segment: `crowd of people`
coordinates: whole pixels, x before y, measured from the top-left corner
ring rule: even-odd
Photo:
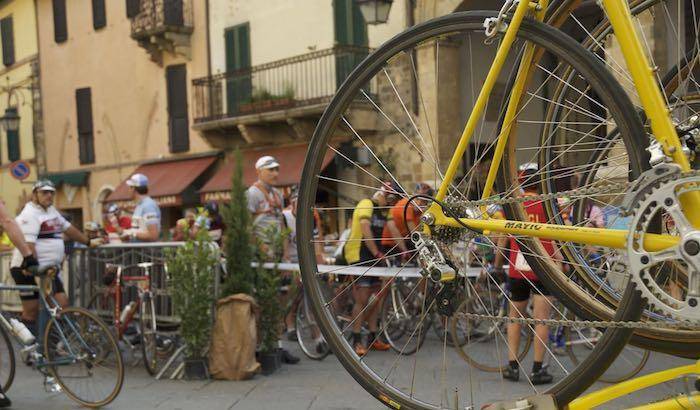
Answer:
[[[217,203],[211,202],[199,208],[188,208],[172,228],[163,232],[160,207],[149,195],[149,181],[146,175],[134,174],[125,183],[130,187],[135,207],[130,215],[116,204],[106,204],[102,225],[86,223],[85,234],[73,226],[53,205],[56,189],[51,181],[41,180],[34,184],[31,199],[14,221],[0,204],[0,250],[14,249],[10,272],[17,284],[34,284],[34,278],[26,275],[27,267],[39,264],[60,265],[64,257],[64,239],[95,247],[103,243],[150,242],[163,240],[165,236],[174,241],[193,239],[204,229],[211,239],[221,244],[226,228]],[[393,180],[383,183],[379,189],[357,202],[345,230],[339,234],[333,258],[323,250],[324,225],[318,212],[314,211],[314,241],[318,263],[364,266],[399,266],[416,262],[413,243],[406,238],[419,226],[421,213],[435,192],[430,184],[420,181],[407,188]],[[257,179],[246,191],[247,206],[252,218],[252,232],[261,255],[278,262],[299,263],[296,242],[297,190],[293,188],[286,198],[277,186],[281,163],[273,156],[261,156],[255,164]],[[507,272],[501,273],[507,280],[510,302],[510,316],[521,316],[532,298],[534,318],[549,319],[552,298],[528,264],[514,238],[505,236],[491,238],[501,251],[488,263],[496,267],[507,266]],[[390,347],[378,334],[379,315],[386,279],[375,276],[362,276],[352,281],[352,342],[356,353],[362,357],[372,350],[387,351]],[[542,365],[548,333],[547,325],[537,325],[534,362],[530,379],[533,384],[551,383],[552,377]],[[513,353],[517,352],[521,331],[519,323],[510,323],[506,329],[511,361],[502,376],[511,381],[519,380],[520,369]],[[280,326],[280,345],[285,363],[296,364],[300,359],[284,349],[282,336],[285,332],[288,340],[296,340],[294,315],[296,306],[292,305]],[[22,304],[22,322],[35,333],[38,308],[36,292],[20,293]],[[524,196],[538,195],[538,169],[524,167],[520,174]],[[525,201],[524,206],[531,222],[544,222],[548,219],[541,201]],[[285,291],[294,280],[301,287],[299,276],[289,272],[281,272],[280,303],[286,306],[289,301]],[[592,226],[604,226],[606,217],[601,207],[593,207],[589,212]],[[67,300],[61,279],[57,274],[54,285],[57,291],[56,300],[66,306]],[[562,262],[562,257],[548,240],[542,243],[554,261]],[[280,248],[269,231],[286,232]],[[490,211],[492,217],[504,217],[500,209]],[[567,215],[567,203],[561,204],[562,214]],[[361,331],[365,325],[369,336],[364,339]],[[323,340],[319,332],[317,336],[319,345]],[[4,398],[0,391],[0,408]],[[409,204],[408,195],[414,197]]]

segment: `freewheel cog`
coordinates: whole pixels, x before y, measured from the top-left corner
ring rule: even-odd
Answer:
[[[623,206],[633,216],[627,240],[627,254],[630,278],[652,309],[671,318],[696,322],[700,323],[700,230],[693,226],[684,213],[680,197],[692,192],[700,193],[700,175],[696,173],[682,175],[679,169],[663,172],[653,169],[644,173],[640,179],[644,181],[643,187],[638,187],[626,197]],[[661,250],[651,250],[644,246],[644,241],[652,235],[661,233],[679,238],[678,243]]]

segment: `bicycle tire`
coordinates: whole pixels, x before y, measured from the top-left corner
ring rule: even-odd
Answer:
[[[71,314],[88,318],[92,323],[92,328],[83,335],[79,330],[82,339],[87,343],[86,334],[93,338],[101,335],[99,348],[90,347],[101,353],[106,357],[110,357],[116,365],[116,378],[114,386],[107,396],[96,400],[86,399],[76,394],[63,378],[61,372],[57,370],[64,367],[60,365],[46,366],[48,371],[56,380],[68,397],[81,405],[92,408],[102,407],[112,402],[119,394],[123,385],[124,375],[124,367],[122,357],[115,338],[109,328],[98,316],[84,308],[68,307],[61,311],[56,321],[70,322],[75,329],[76,324],[71,321],[66,321],[65,317]],[[51,332],[56,326],[56,322],[52,320],[47,323],[44,335],[44,355],[48,362],[54,360],[54,353],[51,343],[62,344],[61,338],[52,337]],[[66,339],[70,336],[66,332]]]
[[[508,365],[506,362],[499,366],[493,366],[483,363],[479,360],[474,358],[469,353],[471,343],[469,337],[466,343],[460,345],[458,340],[455,335],[458,333],[457,325],[459,317],[452,317],[450,321],[450,325],[454,348],[457,352],[466,362],[480,370],[488,372],[502,372]],[[523,336],[521,333],[521,343],[522,349],[517,356],[517,361],[520,362],[525,358],[530,349],[534,339],[533,333],[526,328]],[[467,312],[466,304],[471,301],[467,300],[462,303],[456,312]],[[477,341],[479,344],[481,341]]]
[[[610,375],[605,373],[596,381],[613,384],[619,383],[630,379],[637,375],[645,366],[651,354],[650,350],[643,349],[644,352],[639,361],[631,370],[620,375]],[[570,342],[571,338],[571,328],[567,327],[565,330],[565,340],[567,341],[566,352],[571,361],[577,366],[580,362]]]
[[[139,326],[141,342],[141,347],[144,365],[147,371],[151,376],[155,375],[160,371],[159,364],[159,355],[157,343],[157,325],[153,298],[148,294],[144,294],[140,304]]]
[[[12,385],[15,376],[16,366],[16,361],[12,341],[4,327],[0,325],[0,333],[2,337],[2,343],[4,343],[7,354],[7,358],[3,357],[0,357],[0,369],[4,370],[9,369],[7,376],[3,378],[5,380],[0,380],[4,392],[7,393]],[[0,352],[4,349],[0,348]],[[5,359],[7,359],[7,363],[5,363]]]
[[[106,322],[109,326],[113,327],[114,323],[114,299],[108,291],[101,290],[94,293],[87,304],[87,309],[96,314]]]
[[[325,309],[316,281],[315,273],[317,269],[314,251],[311,247],[313,218],[311,212],[314,205],[319,172],[330,134],[338,123],[342,112],[355,95],[355,89],[379,71],[383,62],[392,55],[425,39],[462,28],[470,28],[482,24],[485,18],[496,16],[490,12],[467,12],[451,14],[417,25],[391,39],[365,59],[347,78],[321,117],[310,144],[303,171],[299,205],[300,212],[297,227],[299,248],[302,271],[314,312],[327,340],[345,368],[364,389],[383,403],[396,408],[435,408],[428,404],[405,394],[392,386],[388,386],[360,361],[339,333],[331,317]],[[642,135],[642,125],[628,98],[612,76],[592,55],[572,39],[559,31],[526,18],[518,35],[549,51],[555,49],[559,57],[576,67],[589,81],[595,80],[600,88],[610,89],[611,102],[614,106],[609,107],[626,135]],[[632,334],[629,329],[609,329],[589,358],[595,358],[594,362],[587,360],[567,377],[548,390],[558,406],[564,406],[590,385],[596,378],[591,376],[611,363]],[[617,320],[636,320],[641,312],[640,296],[629,287],[615,315]]]
[[[308,307],[308,302],[302,301],[298,306],[295,317],[297,340],[302,351],[308,358],[319,361],[325,359],[330,354],[330,350],[327,344],[320,346],[318,344],[314,345],[308,345],[308,341],[313,342],[317,341],[313,337],[313,330],[311,330],[311,340],[308,340],[305,336],[307,327],[308,328],[316,327],[318,332],[320,332],[314,320],[309,320],[312,314]]]

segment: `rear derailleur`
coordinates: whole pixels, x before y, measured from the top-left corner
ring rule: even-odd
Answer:
[[[429,289],[426,296],[426,306],[430,306],[434,303],[438,312],[442,315],[447,317],[451,317],[457,309],[462,300],[463,290],[463,281],[458,280],[457,269],[452,262],[447,259],[434,240],[418,232],[415,232],[410,236],[418,255],[418,263],[421,269],[421,275],[430,282]]]

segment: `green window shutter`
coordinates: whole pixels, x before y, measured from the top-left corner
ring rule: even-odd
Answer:
[[[352,30],[353,40],[352,44],[360,46],[367,46],[368,44],[367,26],[358,5],[352,0]]]
[[[17,130],[13,131],[7,130],[7,140],[8,160],[12,162],[21,159],[20,150],[19,131]],[[17,109],[14,108],[10,108],[6,111],[14,111],[14,113],[17,113]]]
[[[226,81],[227,111],[229,116],[237,115],[240,104],[250,102],[252,95],[252,80],[251,73],[247,72],[239,72],[251,68],[250,29],[249,23],[244,23],[233,27],[227,28],[224,34],[225,38],[226,56],[226,72],[231,73],[238,72],[229,76]]]
[[[350,37],[348,34],[349,27],[348,26],[348,0],[333,0],[334,17],[335,37],[336,43],[343,45],[350,44]]]

